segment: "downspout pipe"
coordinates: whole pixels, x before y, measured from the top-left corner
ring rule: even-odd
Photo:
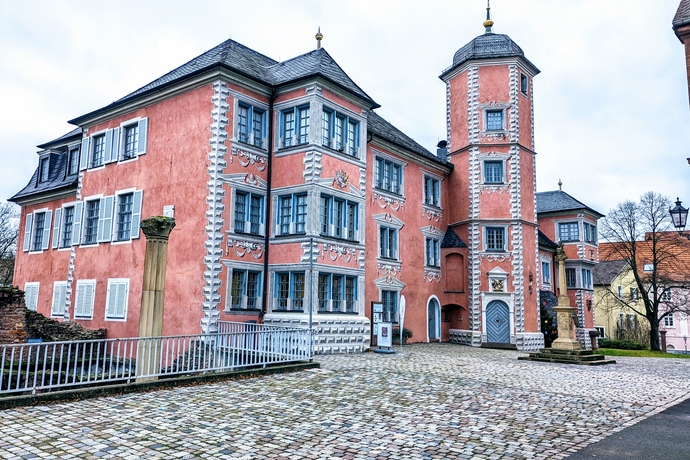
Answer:
[[[261,323],[267,311],[268,302],[269,268],[270,235],[272,226],[272,199],[271,195],[273,146],[274,136],[274,112],[275,88],[273,86],[269,100],[268,121],[268,144],[267,148],[268,152],[267,163],[267,180],[266,201],[264,218],[266,223],[265,227],[264,246],[264,258],[262,296],[262,307],[258,317]]]

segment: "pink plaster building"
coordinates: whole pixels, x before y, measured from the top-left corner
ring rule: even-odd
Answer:
[[[475,346],[503,346],[532,351],[543,346],[538,307],[540,289],[556,290],[552,261],[553,241],[565,240],[576,274],[571,297],[582,317],[581,337],[594,324],[588,307],[591,285],[585,274],[597,260],[596,220],[602,216],[561,191],[537,194],[533,123],[533,78],[540,72],[507,35],[494,34],[488,19],[485,33],[459,49],[440,78],[447,86],[447,139],[431,153],[374,112],[380,106],[351,79],[322,47],[281,63],[229,40],[115,102],[69,121],[79,128],[39,147],[39,166],[27,186],[11,198],[23,208],[14,283],[26,291],[27,305],[49,316],[79,322],[88,328],[106,327],[111,338],[137,335],[145,241],[138,228],[142,219],[154,215],[172,215],[177,223],[169,244],[164,334],[215,332],[224,321],[255,321],[277,325],[309,325],[310,311],[316,334],[316,352],[356,352],[370,347],[372,301],[384,302],[384,319],[398,323],[401,295],[406,297],[405,327],[413,331],[412,341],[450,341]]]

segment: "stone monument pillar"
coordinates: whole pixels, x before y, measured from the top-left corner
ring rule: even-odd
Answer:
[[[552,344],[552,349],[567,350],[581,350],[581,345],[577,340],[573,339],[573,324],[572,315],[576,309],[570,305],[570,301],[567,295],[567,287],[565,263],[566,258],[563,243],[560,243],[556,253],[556,259],[559,264],[559,274],[560,294],[558,298],[558,305],[552,309],[557,312],[558,324],[558,337]]]
[[[159,337],[162,335],[164,304],[164,297],[168,244],[169,235],[175,226],[175,219],[161,216],[154,216],[141,221],[141,228],[146,238],[146,244],[142,291],[141,309],[139,319],[139,338]],[[154,339],[140,340],[137,357],[137,376],[156,372],[159,360],[160,340]],[[158,377],[138,377],[137,382],[154,380]]]

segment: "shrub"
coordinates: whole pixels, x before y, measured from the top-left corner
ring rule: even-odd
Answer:
[[[393,343],[396,344],[400,344],[400,332],[399,328],[393,328],[392,332],[393,338]],[[409,329],[405,328],[403,328],[403,344],[406,344],[408,341],[408,339],[412,338],[413,334],[412,333]]]
[[[629,350],[647,350],[648,347],[640,343],[628,340],[619,340],[603,339],[599,339],[598,342],[599,347],[603,348],[607,348]]]

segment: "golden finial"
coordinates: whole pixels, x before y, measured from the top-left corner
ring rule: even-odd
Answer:
[[[490,11],[490,0],[487,0],[487,15],[486,19],[483,24],[485,28],[485,33],[493,33],[492,31],[492,27],[495,23],[491,20]]]
[[[319,26],[317,34],[316,33],[315,37],[317,41],[317,49],[320,49],[321,47],[321,40],[323,39],[323,35],[320,31],[320,26]]]

